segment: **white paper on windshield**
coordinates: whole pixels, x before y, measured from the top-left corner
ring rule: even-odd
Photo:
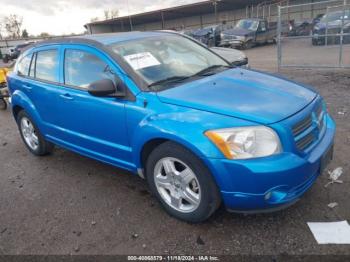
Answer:
[[[338,222],[309,222],[307,223],[318,244],[350,244],[350,227],[347,221],[340,221]]]
[[[138,53],[130,55],[124,56],[124,58],[131,66],[134,70],[137,70],[153,66],[159,65],[161,63],[149,52],[141,52],[143,53]]]

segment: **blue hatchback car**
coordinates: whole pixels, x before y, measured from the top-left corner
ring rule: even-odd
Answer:
[[[199,222],[208,218],[222,203],[231,211],[248,213],[275,210],[291,205],[310,188],[332,157],[335,126],[320,95],[310,87],[268,74],[240,68],[234,68],[224,59],[190,38],[169,32],[132,32],[115,34],[90,35],[78,38],[57,39],[35,44],[21,55],[12,74],[8,76],[8,83],[12,98],[12,109],[25,145],[35,155],[44,155],[50,153],[55,145],[130,171],[146,179],[152,192],[169,214],[177,218],[191,222]]]

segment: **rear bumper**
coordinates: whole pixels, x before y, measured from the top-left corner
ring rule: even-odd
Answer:
[[[296,154],[289,152],[285,152],[281,154],[269,157],[247,160],[210,159],[209,165],[220,188],[222,198],[226,208],[232,211],[248,213],[267,212],[271,210],[277,210],[290,205],[296,202],[314,183],[321,172],[321,163],[323,158],[332,148],[334,142],[335,128],[333,120],[328,115],[327,128],[325,134],[314,149],[304,158]]]

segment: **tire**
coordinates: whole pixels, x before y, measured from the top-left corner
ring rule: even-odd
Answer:
[[[0,110],[6,110],[7,108],[7,104],[5,100],[6,99],[0,98]]]
[[[253,43],[250,39],[249,41],[245,42],[243,46],[242,47],[243,50],[251,49],[253,47]]]
[[[178,144],[171,142],[165,142],[153,150],[147,159],[146,168],[146,178],[151,191],[157,198],[166,211],[172,216],[181,220],[192,223],[198,223],[203,221],[210,217],[217,209],[220,205],[221,201],[219,191],[213,178],[207,167],[203,164],[201,160],[188,150]],[[168,172],[165,171],[165,166],[169,166],[167,167]]]
[[[38,128],[33,121],[29,115],[23,110],[18,113],[17,118],[17,123],[21,137],[24,143],[31,153],[37,156],[41,156],[46,155],[52,152],[54,145],[51,143],[45,140]]]

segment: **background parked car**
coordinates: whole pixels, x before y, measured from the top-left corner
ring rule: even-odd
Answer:
[[[320,21],[324,15],[325,14],[319,14],[314,18],[312,23],[314,24],[312,25],[315,25],[320,22]]]
[[[314,26],[313,32],[312,45],[324,45],[326,42],[326,38],[325,33],[333,35],[331,36],[327,36],[327,44],[340,44],[340,36],[336,36],[333,34],[340,34],[343,27],[343,33],[350,33],[350,9],[343,11],[338,11],[330,12],[322,17],[319,23]],[[350,36],[343,36],[343,43],[350,43]]]
[[[311,34],[313,26],[313,20],[309,19],[305,19],[305,20],[294,21],[292,25],[292,29],[288,35],[293,36],[306,36]]]
[[[23,50],[30,46],[30,45],[34,43],[35,42],[28,42],[21,44],[17,45],[13,48],[10,48],[7,54],[4,55],[3,60],[4,63],[8,63],[8,61],[17,59]]]
[[[221,41],[221,32],[233,27],[230,25],[225,24],[221,24],[219,25],[213,25],[209,26],[196,30],[192,32],[192,37],[199,41],[200,42],[210,47],[215,46],[219,46],[219,45]]]
[[[231,48],[219,47],[211,47],[210,49],[219,55],[224,58],[228,61],[233,65],[238,66],[243,66],[247,67],[248,65],[248,58],[245,53],[239,50]]]
[[[267,20],[261,19],[241,19],[236,25],[233,29],[224,30],[221,34],[221,39],[220,46],[225,46],[236,47],[244,49],[248,49],[258,44],[265,44],[274,41],[276,34],[276,28],[270,28],[268,24]]]

